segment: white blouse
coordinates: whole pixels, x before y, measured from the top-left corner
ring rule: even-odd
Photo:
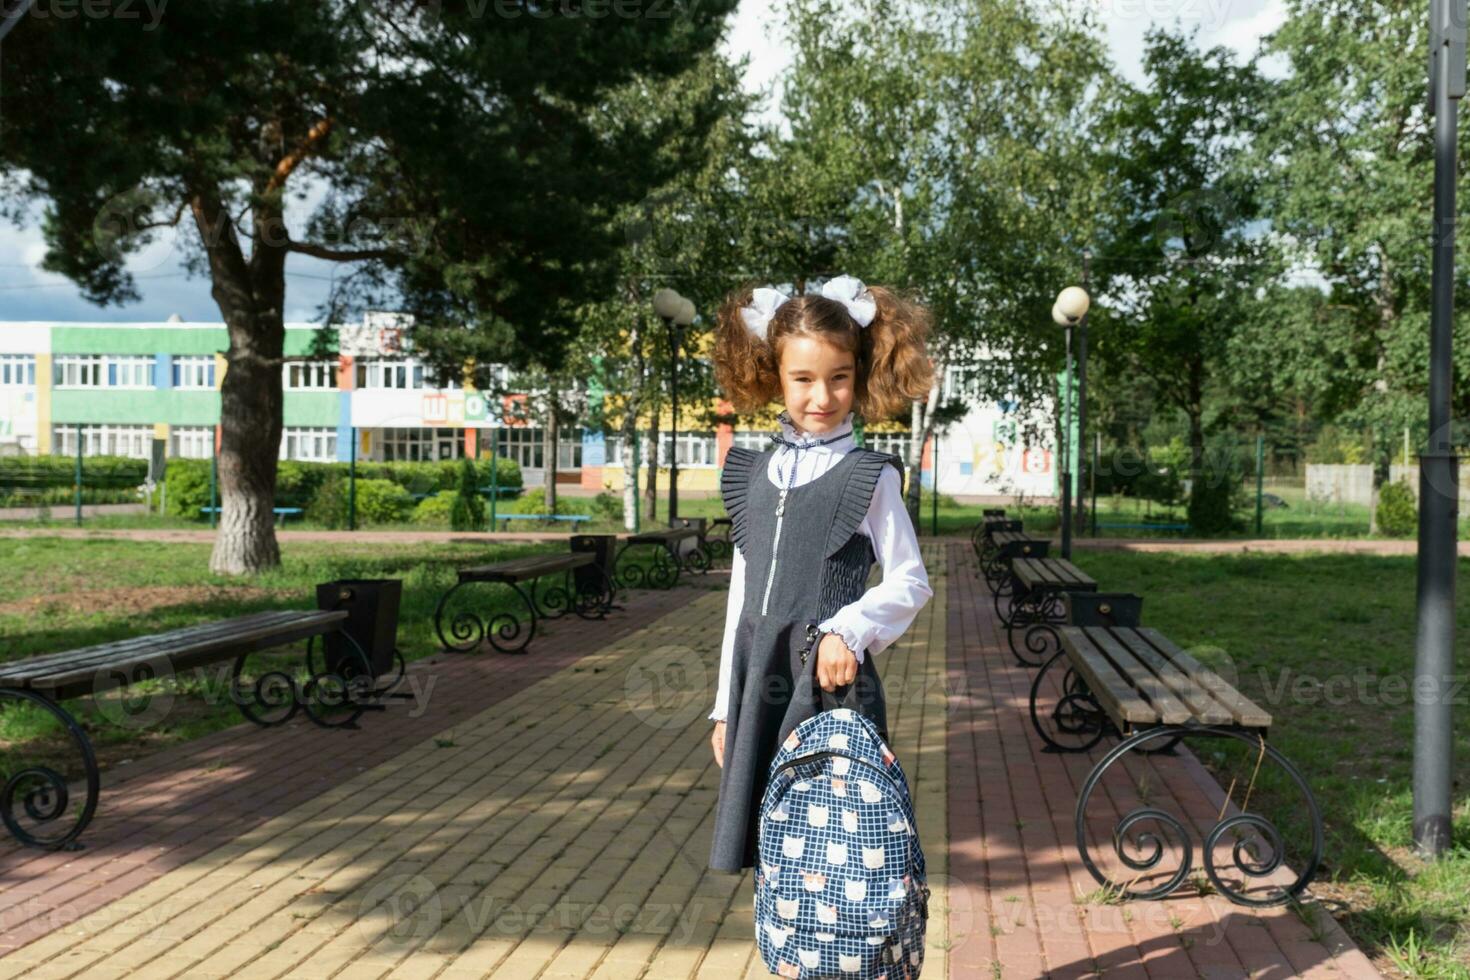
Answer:
[[[904,633],[933,594],[920,553],[914,526],[904,505],[899,474],[892,466],[884,465],[859,532],[871,538],[875,555],[883,570],[882,581],[817,625],[820,630],[836,632],[862,663],[865,650],[876,654],[890,645]],[[797,431],[784,410],[778,418],[785,439],[805,444],[800,453],[782,445],[769,461],[767,476],[774,486],[800,486],[823,475],[855,446],[852,434],[852,412],[834,431],[814,436]],[[739,548],[734,548],[715,707],[708,717],[716,722],[726,718],[736,630],[744,599],[745,559]],[[808,445],[814,440],[844,433],[846,437],[824,445]],[[795,475],[791,475],[792,455],[797,455]]]

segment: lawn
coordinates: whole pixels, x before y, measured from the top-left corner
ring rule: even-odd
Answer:
[[[1338,555],[1284,556],[1221,556],[1088,552],[1077,560],[1108,591],[1131,591],[1144,597],[1144,624],[1158,628],[1202,659],[1232,671],[1241,690],[1273,713],[1272,741],[1307,775],[1325,815],[1326,857],[1315,890],[1345,904],[1334,912],[1355,940],[1380,961],[1411,977],[1470,978],[1470,717],[1463,707],[1470,688],[1459,691],[1455,748],[1455,853],[1438,866],[1428,866],[1414,855],[1411,837],[1415,559]],[[1464,652],[1470,628],[1470,561],[1460,561],[1457,642],[1465,678]]]

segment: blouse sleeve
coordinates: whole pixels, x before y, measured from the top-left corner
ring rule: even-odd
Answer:
[[[737,625],[743,602],[745,560],[738,546],[734,546],[731,569],[731,583],[728,591],[727,610],[721,649],[717,690],[714,709],[708,717],[714,721],[726,720],[729,685]]]
[[[883,580],[818,625],[819,630],[837,632],[862,663],[866,652],[878,653],[896,641],[909,627],[933,594],[921,556],[913,524],[903,503],[900,476],[892,466],[885,466],[876,486],[867,513],[859,530],[870,537],[877,558],[883,570]]]

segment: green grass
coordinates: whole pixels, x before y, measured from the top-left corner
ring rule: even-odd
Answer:
[[[1337,555],[1239,556],[1086,552],[1077,561],[1108,591],[1129,591],[1144,596],[1143,620],[1215,667],[1232,673],[1242,691],[1274,715],[1270,741],[1304,772],[1324,813],[1327,846],[1316,889],[1349,904],[1338,917],[1355,940],[1382,961],[1414,965],[1405,976],[1470,978],[1470,748],[1470,719],[1464,708],[1470,685],[1460,691],[1454,750],[1456,849],[1445,861],[1430,865],[1414,856],[1412,838],[1412,759],[1416,573],[1414,558]],[[1470,632],[1470,561],[1460,561],[1457,636],[1460,678],[1466,678],[1464,653]],[[1286,808],[1283,829],[1292,825],[1296,797],[1285,780],[1262,772],[1262,804]],[[1240,760],[1201,756],[1207,765],[1232,768]]]

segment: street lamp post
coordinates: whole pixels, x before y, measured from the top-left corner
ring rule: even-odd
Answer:
[[[1458,101],[1466,94],[1466,0],[1432,0],[1430,13],[1429,110],[1435,118],[1435,160],[1429,382],[1429,443],[1420,460],[1420,508],[1419,521],[1412,832],[1418,849],[1426,857],[1439,858],[1452,844],[1453,739],[1452,724],[1457,531],[1458,461],[1453,449],[1451,426],[1456,155]]]
[[[684,330],[693,322],[695,311],[693,303],[671,289],[660,289],[655,293],[653,301],[656,314],[662,319],[666,327],[670,354],[671,441],[668,525],[673,526],[678,517],[677,510],[677,448],[678,414],[677,384],[678,364]]]
[[[1072,329],[1081,323],[1085,331],[1085,320],[1090,304],[1090,298],[1085,289],[1071,285],[1060,292],[1052,309],[1053,321],[1064,328],[1066,349],[1066,367],[1064,376],[1063,423],[1061,436],[1062,448],[1060,455],[1062,460],[1062,557],[1070,560],[1072,537],[1072,455],[1070,450],[1071,440],[1072,358]],[[1079,458],[1083,448],[1080,432],[1084,410],[1079,406],[1078,418],[1079,436]],[[1085,338],[1079,354],[1085,360]]]

